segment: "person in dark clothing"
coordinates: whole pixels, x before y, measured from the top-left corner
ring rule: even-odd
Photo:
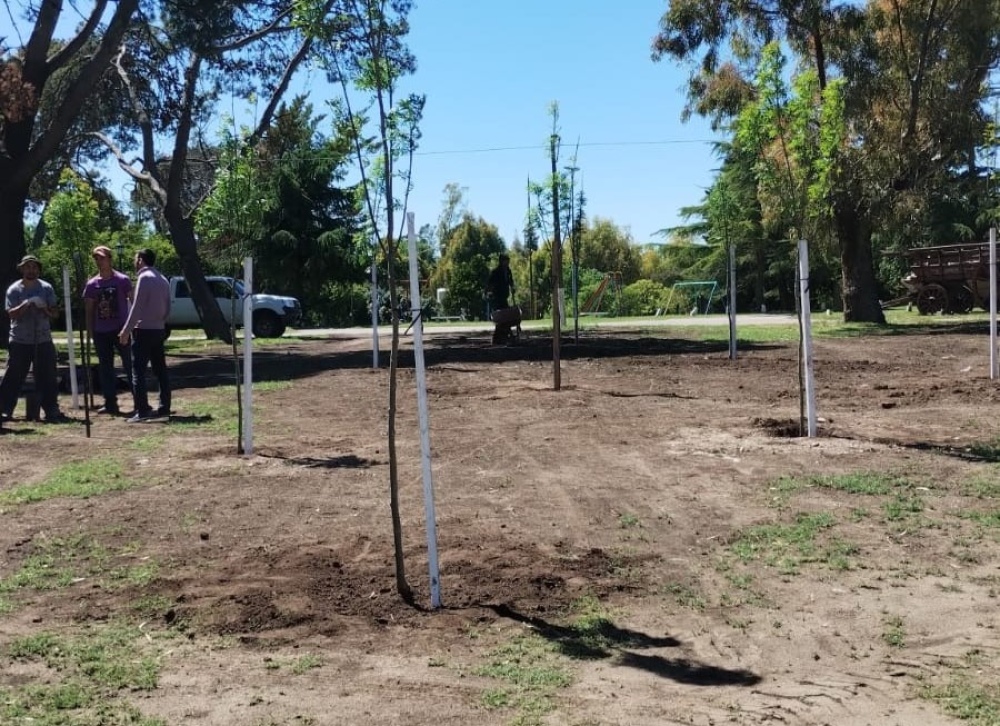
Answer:
[[[489,273],[486,289],[487,296],[490,301],[493,311],[510,307],[509,301],[515,290],[513,278],[509,265],[509,256],[501,253],[497,266]]]
[[[509,256],[501,253],[497,266],[490,273],[486,287],[486,292],[490,307],[490,316],[496,325],[492,339],[494,344],[509,344],[518,338],[513,331],[515,326],[520,333],[520,309],[511,305],[514,292],[514,281],[509,265]]]
[[[57,357],[50,326],[51,320],[58,315],[57,299],[53,286],[40,278],[41,264],[37,257],[26,254],[17,266],[23,277],[9,286],[6,291],[5,309],[11,321],[7,367],[0,383],[0,416],[11,418],[22,386],[30,369],[33,373],[35,387],[47,422],[59,423],[71,420],[59,410],[57,380]]]

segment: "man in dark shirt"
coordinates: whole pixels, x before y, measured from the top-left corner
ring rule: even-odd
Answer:
[[[489,273],[486,289],[493,310],[509,308],[509,299],[515,291],[513,277],[509,265],[509,256],[501,253],[497,266]]]

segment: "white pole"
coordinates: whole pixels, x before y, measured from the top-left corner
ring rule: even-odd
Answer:
[[[249,457],[253,452],[253,408],[252,385],[253,381],[252,370],[252,327],[253,299],[252,295],[253,285],[253,262],[251,257],[245,257],[243,268],[244,285],[243,314],[243,361],[244,365],[242,394],[243,398],[243,454]]]
[[[70,279],[69,268],[64,266],[63,271],[64,306],[65,312],[67,336],[67,345],[69,365],[69,374],[72,398],[72,406],[73,410],[80,408],[74,349],[74,340],[72,318]]]
[[[421,313],[422,307],[419,287],[418,258],[414,219],[414,214],[410,211],[407,216],[408,247],[411,311],[413,318],[413,340],[416,374],[422,469],[430,578],[431,606],[438,609],[441,605],[440,584],[438,564],[435,509],[431,462],[431,454],[425,366],[422,333],[423,320],[417,318]]]
[[[729,357],[732,361],[737,359],[737,340],[736,317],[736,252],[735,243],[731,242],[729,246],[729,328],[730,335],[729,348]]]
[[[989,275],[990,295],[989,308],[990,334],[989,338],[990,342],[990,378],[995,381],[998,377],[997,334],[997,231],[994,226],[989,233]]]
[[[806,240],[799,240],[799,274],[801,303],[800,307],[804,376],[804,382],[806,393],[807,435],[812,438],[817,436],[816,405],[813,366],[813,356],[811,332],[811,308],[809,294],[809,269],[808,246]]]
[[[379,334],[378,330],[379,314],[379,299],[377,281],[377,242],[374,242],[372,250],[372,261],[370,270],[371,274],[371,295],[372,317],[372,335],[373,369],[379,369]]]

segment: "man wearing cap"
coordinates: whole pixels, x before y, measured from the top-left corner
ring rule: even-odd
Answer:
[[[97,413],[118,414],[117,385],[114,362],[116,349],[131,389],[132,373],[132,363],[129,347],[120,343],[119,335],[127,318],[133,286],[129,276],[112,268],[112,251],[106,245],[93,248],[92,255],[99,273],[87,281],[83,292],[88,330],[91,334],[98,360],[99,381],[104,403]]]
[[[25,255],[17,267],[23,277],[9,286],[6,291],[5,308],[11,322],[7,368],[0,385],[0,414],[10,419],[29,369],[33,371],[35,386],[47,422],[61,422],[69,420],[59,411],[56,370],[57,362],[50,323],[58,314],[57,299],[54,289],[48,282],[40,279],[41,264],[35,256]]]

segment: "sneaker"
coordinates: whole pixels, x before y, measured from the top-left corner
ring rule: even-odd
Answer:
[[[121,412],[117,405],[104,405],[96,410],[96,414],[100,414],[117,415]]]
[[[57,412],[50,415],[46,415],[43,421],[44,423],[55,424],[62,424],[75,422],[73,421],[75,420],[61,412]]]
[[[126,419],[126,423],[134,423],[141,422],[149,420],[153,417],[153,411],[147,411],[145,412],[137,412],[133,415]]]
[[[169,418],[171,413],[169,409],[164,407],[159,407],[153,412],[152,416],[158,418]]]

